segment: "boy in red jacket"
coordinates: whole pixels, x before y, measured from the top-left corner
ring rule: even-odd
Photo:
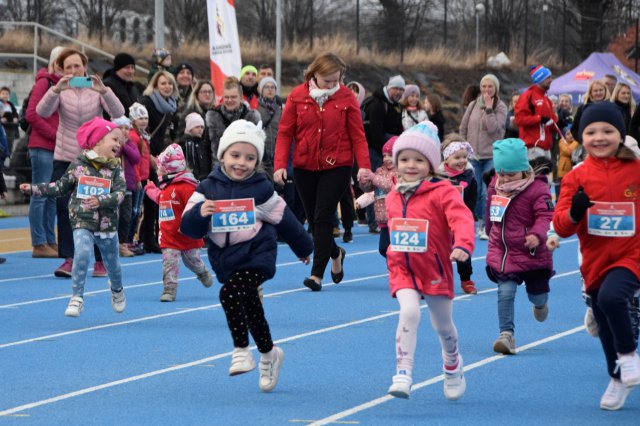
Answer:
[[[161,302],[171,302],[175,301],[178,283],[179,261],[181,256],[186,266],[195,273],[202,284],[208,289],[212,284],[213,280],[200,256],[200,250],[203,246],[203,240],[190,238],[182,234],[179,230],[184,209],[189,199],[195,190],[198,184],[192,173],[186,170],[186,164],[183,152],[179,145],[173,143],[158,156],[158,168],[163,175],[159,188],[151,181],[145,186],[146,195],[159,205],[159,221],[160,225],[159,244],[162,250],[163,264],[163,292],[160,298]]]

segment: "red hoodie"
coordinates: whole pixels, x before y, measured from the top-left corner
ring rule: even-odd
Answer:
[[[527,89],[520,97],[515,107],[515,122],[519,129],[519,136],[525,143],[528,148],[538,147],[545,150],[550,150],[552,145],[553,137],[553,125],[544,125],[540,122],[543,116],[551,119],[556,123],[558,120],[551,101],[547,96],[545,91],[539,86],[534,84]]]
[[[25,112],[25,116],[31,127],[31,132],[29,136],[28,149],[44,149],[53,152],[56,144],[56,138],[59,121],[59,115],[57,111],[50,116],[45,118],[36,113],[36,107],[50,87],[56,84],[59,80],[60,76],[54,73],[49,73],[47,68],[43,68],[38,71],[30,96],[27,109]]]

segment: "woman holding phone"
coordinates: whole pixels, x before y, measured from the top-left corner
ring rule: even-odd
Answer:
[[[46,118],[58,112],[59,120],[54,151],[53,171],[51,181],[56,181],[64,174],[70,163],[76,159],[82,151],[76,139],[78,128],[84,123],[95,117],[101,117],[105,111],[112,117],[124,116],[124,108],[111,89],[106,87],[97,75],[87,76],[88,58],[81,52],[74,49],[65,49],[57,57],[56,64],[62,71],[63,75],[55,85],[51,86],[36,107],[37,114]],[[74,249],[72,229],[70,224],[68,206],[69,196],[57,198],[58,238],[58,253],[65,261],[53,274],[60,277],[70,277],[73,265]],[[106,276],[106,270],[101,261],[100,252],[96,250],[96,264],[93,272],[93,276]]]

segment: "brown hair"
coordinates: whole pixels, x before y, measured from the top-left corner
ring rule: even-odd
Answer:
[[[618,149],[616,152],[615,157],[623,161],[633,161],[637,160],[637,158],[634,152],[629,148],[622,143],[621,142]]]
[[[328,52],[316,57],[314,61],[309,65],[305,72],[304,77],[305,81],[308,81],[312,79],[316,73],[322,75],[332,74],[339,71],[341,80],[346,71],[347,67],[343,60],[334,53]]]
[[[441,110],[441,100],[439,96],[435,94],[431,93],[430,93],[425,96],[429,103],[432,109],[432,113],[436,113]]]
[[[85,54],[75,49],[66,48],[57,56],[55,63],[59,68],[64,69],[64,61],[69,57],[73,55],[77,55],[80,57],[84,67],[86,68],[88,63],[88,59]]]
[[[480,93],[480,87],[476,85],[470,84],[465,89],[462,96],[462,104],[465,108],[473,101],[477,98]]]
[[[207,112],[203,110],[198,100],[198,96],[203,86],[206,85],[210,86],[213,91],[213,99],[210,105],[207,106],[208,109],[212,109],[216,103],[216,97],[215,88],[212,83],[208,80],[199,80],[194,87],[190,95],[187,103],[187,107],[185,111],[193,109],[195,111],[201,114]]]
[[[419,98],[418,101],[416,105],[417,110],[425,110],[425,108],[423,103]],[[408,98],[403,98],[400,102],[401,105],[406,108],[407,107],[409,106],[408,102]]]

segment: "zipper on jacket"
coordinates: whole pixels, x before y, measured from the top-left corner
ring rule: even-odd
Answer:
[[[505,239],[505,230],[506,216],[507,212],[506,209],[502,219],[501,228],[501,239],[503,243],[504,248],[504,252],[501,264],[500,272],[504,274],[504,269],[508,252],[508,248]]]
[[[410,273],[414,288],[418,291],[420,291],[419,290],[415,277],[415,275],[411,268],[409,255],[408,251],[403,254],[405,255],[405,259],[409,273]],[[408,202],[405,198],[403,194],[399,194],[402,202],[403,207],[402,212],[402,217],[406,219],[407,206]]]

